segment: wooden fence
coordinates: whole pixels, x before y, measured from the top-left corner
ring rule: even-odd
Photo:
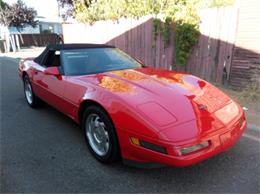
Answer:
[[[174,45],[171,39],[170,42],[169,47],[165,47],[161,35],[157,36],[156,43],[153,34],[153,16],[146,16],[138,19],[121,19],[117,22],[111,21],[99,21],[92,25],[76,24],[63,24],[63,28],[64,40],[65,43],[80,43],[84,42],[89,43],[105,43],[109,44],[114,45],[119,48],[126,52],[132,56],[141,60],[146,64],[151,66],[164,68],[169,69],[172,65]]]
[[[93,25],[75,24],[63,24],[64,43],[69,43],[73,42],[106,43],[114,45],[125,51],[132,56],[141,60],[146,64],[151,66],[169,69],[173,67],[179,70],[187,71],[200,77],[208,81],[220,83],[230,82],[234,87],[240,87],[245,81],[250,79],[255,71],[246,72],[247,69],[255,68],[259,70],[260,65],[259,61],[260,45],[260,27],[259,23],[260,19],[260,12],[254,7],[257,0],[248,0],[246,4],[244,0],[243,2],[248,6],[239,6],[239,4],[233,6],[218,8],[204,9],[199,11],[200,20],[200,35],[198,43],[193,49],[186,67],[181,67],[175,64],[174,55],[175,50],[174,41],[174,33],[171,38],[169,47],[165,47],[164,42],[160,34],[155,41],[153,34],[153,18],[150,16],[143,17],[137,20],[131,19],[122,19],[116,22],[108,21],[101,21],[97,22]],[[254,16],[254,20],[245,22],[248,15],[240,15],[245,8],[253,12],[246,12]],[[249,31],[253,33],[244,33],[248,31],[242,26],[249,23],[251,28]],[[251,45],[244,41],[243,36],[247,36],[251,40]],[[245,75],[243,80],[236,78]],[[236,38],[242,36],[238,41]]]
[[[19,39],[19,43],[21,47],[39,46],[46,46],[48,44],[55,44],[60,42],[61,41],[60,37],[56,34],[52,33],[48,34],[22,34],[18,35]]]
[[[170,40],[170,44],[166,47],[164,43],[163,38],[161,34],[155,39],[153,33],[153,18],[149,18],[146,22],[139,25],[129,30],[117,37],[105,43],[109,44],[114,45],[121,49],[132,56],[142,61],[147,65],[155,67],[160,68],[170,69],[173,62],[173,53],[174,47],[173,40]]]
[[[236,33],[236,28],[238,16],[238,9],[235,5],[230,7],[215,8],[200,10],[199,14],[201,19],[200,28],[200,35],[198,43],[194,48],[189,60],[186,70],[206,80],[215,82],[220,83],[225,81],[229,79],[235,39]]]
[[[235,44],[232,61],[230,76],[229,80],[231,85],[237,88],[241,88],[247,86],[248,81],[254,80],[258,80],[260,83],[260,10],[259,12],[260,4],[260,0],[246,0],[240,2],[240,6],[237,26],[237,30]]]

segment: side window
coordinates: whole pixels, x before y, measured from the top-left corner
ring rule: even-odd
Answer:
[[[59,67],[60,65],[60,53],[59,51],[51,50],[53,51],[48,51],[48,52],[44,59],[43,64],[44,66],[49,67],[55,67],[55,66]]]

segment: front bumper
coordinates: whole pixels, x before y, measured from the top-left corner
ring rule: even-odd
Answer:
[[[186,145],[176,146],[176,143],[166,142],[148,138],[144,137],[143,138],[137,135],[134,135],[130,132],[126,132],[121,136],[120,144],[122,148],[122,155],[123,159],[129,161],[133,161],[145,165],[145,163],[153,163],[164,164],[172,166],[176,166],[180,167],[187,166],[194,164],[209,158],[229,149],[237,142],[246,128],[246,122],[244,119],[242,123],[238,121],[232,127],[220,130],[213,135],[212,134],[199,139],[197,142],[193,142],[192,145],[198,144],[204,141],[209,141],[210,145],[206,148],[200,150],[189,154],[183,155],[177,152],[178,148],[190,146],[190,144]],[[136,136],[140,138],[155,144],[165,147],[167,150],[167,154],[164,154],[157,152],[138,146],[132,144],[128,138],[132,136]]]

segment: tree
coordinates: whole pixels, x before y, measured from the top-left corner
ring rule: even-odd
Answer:
[[[58,0],[59,4],[63,7],[68,6],[72,6],[73,7],[74,6],[74,2],[76,2],[76,0]],[[92,3],[96,1],[97,0],[80,0],[81,3],[85,4],[85,6],[89,7]]]
[[[4,39],[5,51],[9,52],[10,48],[10,41],[14,52],[16,49],[15,42],[13,37],[10,39],[10,35],[8,27],[16,27],[16,28],[20,33],[20,30],[29,25],[30,26],[34,27],[37,25],[37,21],[35,21],[35,18],[37,14],[36,10],[32,8],[28,7],[20,0],[19,0],[15,3],[11,5],[6,4],[6,3],[1,0],[0,1],[0,22],[4,27]],[[19,43],[18,45],[17,44],[19,50]]]
[[[4,7],[5,5],[5,3],[1,0],[0,1],[0,8]]]
[[[92,3],[98,1],[96,0],[57,0],[59,4],[62,8],[65,8],[66,12],[65,10],[65,15],[61,17],[66,18],[69,16],[73,16],[73,15],[75,11],[75,5],[79,3],[79,2],[83,4],[84,6],[89,7]]]
[[[0,1],[0,24],[3,24],[5,26],[9,26],[10,22],[9,23],[8,18],[7,14],[10,12],[5,13],[5,11],[10,9],[8,4],[7,4],[1,0]]]
[[[23,28],[28,25],[34,27],[37,25],[37,21],[35,21],[35,17],[37,16],[37,11],[32,8],[28,7],[20,0],[18,0],[17,3],[15,3],[11,5],[9,5],[1,1],[0,16],[0,23],[8,27],[12,26],[17,28],[18,32],[19,31]]]
[[[218,7],[232,5],[234,4],[236,0],[200,0],[200,8],[207,8]]]

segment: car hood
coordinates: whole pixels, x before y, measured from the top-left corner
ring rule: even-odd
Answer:
[[[182,124],[194,120],[198,121],[197,124],[200,123],[200,130],[207,131],[223,127],[224,124],[212,117],[215,112],[231,102],[230,98],[218,89],[209,83],[192,75],[188,74],[165,70],[161,70],[150,68],[140,68],[136,69],[131,69],[115,71],[95,75],[95,84],[119,96],[146,120],[154,125],[158,132],[168,128]],[[81,80],[86,80],[86,77],[81,77]]]

